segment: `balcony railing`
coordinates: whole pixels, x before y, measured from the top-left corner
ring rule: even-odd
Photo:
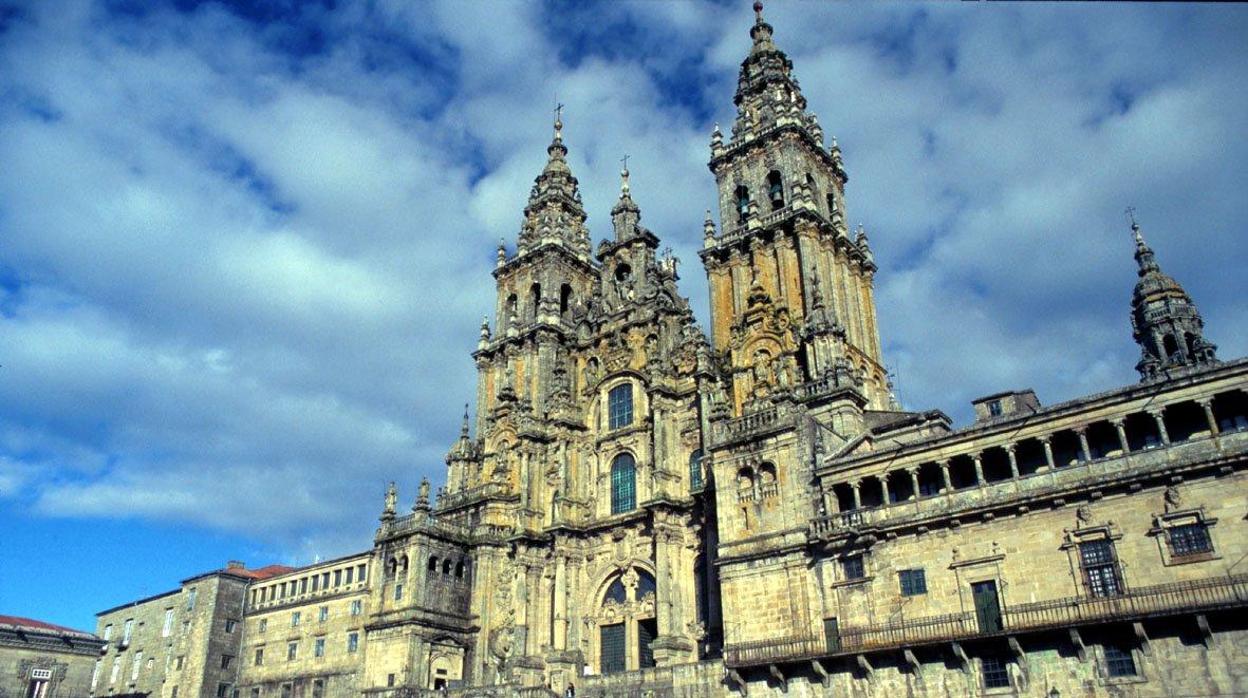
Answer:
[[[970,612],[924,617],[871,626],[841,628],[838,635],[828,638],[813,636],[788,637],[729,645],[725,650],[725,663],[729,666],[746,666],[795,661],[893,648],[1075,626],[1098,622],[1117,621],[1204,611],[1248,605],[1248,574],[1139,587],[1117,596],[1103,597],[1071,597],[1001,607],[1000,627],[994,625],[982,626],[976,615]]]
[[[478,486],[453,492],[444,493],[439,499],[436,507],[439,511],[456,508],[471,503],[491,498],[503,498],[511,495],[507,483],[493,482],[488,482]]]

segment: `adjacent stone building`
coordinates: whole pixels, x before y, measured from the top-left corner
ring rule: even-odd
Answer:
[[[87,695],[96,659],[99,655],[102,643],[99,638],[88,633],[32,619],[0,615],[0,698],[76,698]]]
[[[162,669],[146,679],[142,662],[119,645],[104,656],[126,690],[155,691],[156,673],[188,695],[392,697],[442,691],[472,696],[548,695],[575,687],[578,696],[1232,695],[1248,693],[1248,473],[1248,360],[1219,361],[1193,300],[1161,267],[1137,226],[1133,228],[1139,278],[1131,303],[1131,328],[1141,351],[1140,383],[1046,407],[1031,390],[1008,390],[975,401],[976,423],[957,430],[942,412],[901,410],[885,373],[873,293],[876,266],[866,231],[845,225],[847,172],[835,139],[829,145],[758,5],[751,48],[740,69],[731,134],[712,134],[710,162],[722,231],[707,214],[701,258],[710,283],[711,328],[705,334],[679,292],[677,263],[643,224],[624,169],[610,237],[593,247],[557,115],[546,164],[530,191],[515,251],[497,250],[495,314],[483,322],[476,352],[477,396],[446,459],[446,483],[432,502],[427,481],[405,512],[392,485],[370,550],[262,578],[221,571],[190,585],[220,600],[194,628],[208,634],[241,609],[242,635],[217,637],[194,655],[177,638],[144,643],[149,655],[186,657],[181,676]],[[162,612],[189,613],[184,589],[101,617],[115,626],[126,615],[157,629]]]
[[[105,642],[88,689],[91,696],[139,696],[166,698],[208,698],[233,696],[239,671],[245,592],[249,584],[288,571],[289,567],[271,566],[250,571],[240,562],[230,562],[226,568],[188,578],[176,589],[97,613],[97,634]]]

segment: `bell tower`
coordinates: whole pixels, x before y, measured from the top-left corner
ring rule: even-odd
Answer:
[[[869,409],[891,409],[887,375],[882,361],[873,294],[875,266],[864,228],[851,233],[845,222],[844,188],[848,178],[835,140],[826,148],[816,115],[809,113],[790,60],[773,42],[773,27],[763,20],[761,3],[756,2],[751,51],[741,65],[734,102],[738,111],[727,141],[717,125],[712,135],[709,167],[716,179],[722,233],[717,236],[709,211],[701,256],[707,271],[711,295],[712,337],[718,352],[727,354],[732,386],[731,401],[735,415],[744,413],[751,401],[840,373],[859,382]]]
[[[1216,346],[1203,338],[1203,321],[1195,304],[1185,290],[1176,280],[1162,272],[1153,251],[1143,238],[1138,224],[1133,220],[1132,225],[1139,279],[1134,289],[1132,300],[1132,317],[1133,337],[1141,349],[1141,357],[1136,367],[1144,381],[1165,377],[1176,371],[1216,363]]]

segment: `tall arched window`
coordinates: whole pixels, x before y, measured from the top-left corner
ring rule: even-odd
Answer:
[[[749,195],[748,188],[743,185],[739,185],[735,190],[735,203],[738,215],[739,222],[744,222],[748,211],[749,201]]]
[[[560,291],[560,314],[563,319],[568,319],[570,315],[572,296],[573,292],[571,286],[567,284],[562,284]]]
[[[702,463],[703,455],[703,449],[696,449],[691,455],[689,461],[690,477],[691,489],[700,489],[703,485]]]
[[[636,476],[635,461],[632,455],[628,453],[622,453],[613,460],[611,467],[611,513],[616,514],[633,510],[636,506]]]
[[[612,388],[608,394],[609,429],[618,429],[630,425],[633,421],[633,408],[632,385],[625,383]]]
[[[539,311],[539,306],[541,298],[541,286],[537,283],[531,284],[530,293],[530,300],[529,317],[535,320]]]
[[[768,190],[768,194],[773,211],[784,207],[784,194],[781,174],[777,170],[773,170],[767,175]]]
[[[836,211],[836,201],[834,192],[830,191],[826,196],[826,201],[828,209],[829,216],[832,216]]]

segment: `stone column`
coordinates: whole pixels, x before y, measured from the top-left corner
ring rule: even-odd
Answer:
[[[1047,467],[1050,471],[1055,469],[1055,465],[1053,457],[1051,442],[1051,436],[1046,435],[1039,438],[1040,442],[1041,441],[1045,456]]]
[[[913,495],[916,500],[920,498],[920,492],[918,471],[918,467],[907,468],[912,481]]]
[[[857,510],[861,508],[860,490],[861,480],[849,483],[852,491],[853,509]]]
[[[1149,414],[1154,418],[1163,444],[1168,445],[1170,444],[1170,440],[1164,421],[1164,408],[1160,408],[1155,410],[1150,410]]]
[[[941,470],[944,490],[946,492],[952,491],[951,477],[950,472],[950,463],[948,459],[939,461],[939,466]]]
[[[1211,436],[1219,436],[1219,431],[1215,416],[1213,411],[1211,398],[1198,399],[1197,402],[1203,409],[1207,422]]]
[[[1113,419],[1112,422],[1116,430],[1121,450],[1124,455],[1130,452],[1129,444],[1125,430],[1125,418]]]
[[[655,530],[656,569],[657,575],[656,614],[658,618],[658,636],[651,644],[656,666],[668,666],[695,660],[694,645],[687,638],[684,626],[684,605],[680,601],[681,585],[678,580],[689,579],[683,573],[680,556],[680,552],[683,542],[683,536],[679,525],[665,524]]]
[[[888,473],[884,473],[879,479],[881,483],[882,495],[882,505],[886,506],[891,503],[891,500],[888,481],[889,482]]]
[[[1090,450],[1087,439],[1086,433],[1087,427],[1078,427],[1074,428],[1079,440],[1082,458],[1085,462],[1091,460]]]
[[[1019,478],[1019,472],[1016,454],[1016,444],[1008,444],[1005,448],[1007,454],[1012,476],[1014,478]]]
[[[553,584],[554,596],[553,602],[554,618],[552,645],[556,650],[567,650],[567,630],[568,626],[567,613],[567,582],[566,557],[560,556],[556,561],[555,579]]]
[[[972,455],[972,456],[976,477],[976,484],[980,485],[987,484],[984,475],[982,463],[982,456],[979,452]]]

